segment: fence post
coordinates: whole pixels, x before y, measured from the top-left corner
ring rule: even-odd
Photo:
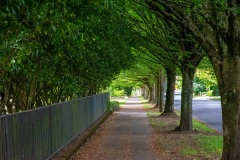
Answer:
[[[34,142],[35,136],[33,133],[32,138],[32,159],[34,159],[35,151],[35,143]],[[33,112],[34,111],[30,112],[30,117],[32,126],[31,124],[32,129],[31,127],[32,131],[30,132],[34,133],[34,125],[33,116]]]
[[[49,129],[50,127],[49,131],[50,143],[51,154],[52,152],[53,154],[53,149],[52,136],[52,117],[51,119],[52,113],[52,106],[49,107],[49,113],[50,111],[49,117],[50,124],[49,127],[50,125]]]
[[[9,132],[8,134],[9,130],[8,127],[9,129],[9,123],[7,119],[9,118],[5,117],[4,116],[5,126],[5,136],[6,150],[5,156],[6,160],[10,159],[9,158],[9,150],[8,152],[9,148],[8,142],[9,140]]]

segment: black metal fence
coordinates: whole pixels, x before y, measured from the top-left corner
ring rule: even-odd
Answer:
[[[103,94],[79,99],[71,101],[44,107],[37,109],[19,113],[4,116],[0,117],[0,160],[43,160],[47,159],[68,142],[73,138],[83,131],[92,123],[106,111],[107,103],[109,97],[109,93],[105,93]]]

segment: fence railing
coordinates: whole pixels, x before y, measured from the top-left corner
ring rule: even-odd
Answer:
[[[43,160],[47,159],[68,142],[79,134],[83,131],[92,123],[106,111],[107,106],[107,102],[109,98],[109,93],[104,93],[104,94],[83,98],[71,101],[44,107],[37,109],[19,113],[9,115],[1,116],[0,119],[0,160]]]

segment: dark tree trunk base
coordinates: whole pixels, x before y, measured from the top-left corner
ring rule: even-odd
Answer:
[[[172,113],[163,113],[158,116],[162,116],[162,117],[164,116],[167,117],[165,116],[170,117],[176,118],[174,117],[180,117],[174,112]]]
[[[180,126],[179,126],[175,128],[174,131],[181,131],[181,130]]]
[[[189,133],[194,132],[199,132],[195,129],[191,130],[182,130],[180,126],[179,126],[175,128],[174,131],[178,132],[182,132],[186,133],[184,132],[188,133],[189,131]]]
[[[174,94],[176,79],[176,69],[170,70],[172,69],[166,69],[167,77],[168,81],[167,82],[167,89],[166,93],[165,108],[164,113],[173,113],[174,111]]]
[[[155,109],[160,107],[156,104],[154,104],[153,108]]]

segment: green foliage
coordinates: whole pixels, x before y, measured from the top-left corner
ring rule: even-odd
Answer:
[[[111,96],[116,97],[121,97],[125,95],[125,94],[124,90],[120,90],[119,88],[114,88],[116,89],[112,89],[111,92],[110,90]]]
[[[185,155],[195,156],[196,155],[205,155],[210,157],[214,156],[215,157],[220,157],[222,152],[222,136],[212,135],[197,135],[196,138],[196,143],[200,148],[197,150],[189,146],[185,146],[187,145],[185,143],[182,150],[182,154]]]
[[[215,74],[214,73],[213,69],[209,61],[209,59],[205,57],[201,62],[196,72],[194,79],[194,87],[193,89],[195,94],[198,95],[199,93],[206,92],[207,96],[217,96],[219,95],[218,86]]]
[[[179,47],[176,43],[176,39],[175,32],[173,28],[170,29],[167,23],[160,17],[156,15],[141,5],[139,5],[135,2],[131,2],[133,3],[130,8],[129,11],[130,16],[129,20],[132,28],[136,33],[136,39],[139,45],[134,48],[134,53],[138,59],[139,62],[144,62],[146,66],[150,65],[155,64],[155,66],[160,64],[165,67],[172,68],[170,67],[175,67],[178,63],[176,55],[180,52]]]
[[[168,126],[166,126],[167,124],[161,121],[157,121],[153,118],[150,118],[149,121],[151,126],[155,128],[159,127],[163,127],[164,128]],[[149,114],[152,115],[154,114]]]
[[[124,91],[124,95],[129,96],[131,96],[133,88],[136,88],[141,87],[145,85],[153,84],[155,82],[156,78],[156,74],[160,66],[156,66],[150,65],[148,63],[148,67],[144,62],[141,62],[133,64],[131,68],[127,70],[122,71],[116,78],[116,79],[112,81],[110,88],[111,95],[114,96],[118,96],[115,91],[119,91],[123,90]],[[153,67],[155,68],[150,68]]]
[[[120,104],[118,101],[109,101],[107,107],[107,111],[114,111],[118,109]]]
[[[129,68],[135,60],[131,52],[131,48],[135,43],[125,17],[127,1],[106,1],[102,0],[96,1],[75,0],[71,1],[15,1],[3,1],[0,2],[1,9],[0,13],[0,71],[1,75],[0,80],[0,93],[5,95],[0,102],[0,110],[4,110],[6,104],[8,107],[8,112],[15,112],[21,110],[25,110],[45,105],[59,102],[88,95],[96,94],[108,86],[112,80],[121,70]],[[10,103],[10,94],[12,97],[12,103]]]
[[[193,125],[194,127],[199,133],[194,134],[189,137],[192,139],[194,138],[194,144],[190,143],[188,139],[187,137],[186,139],[186,133],[182,133],[184,134],[178,138],[180,139],[176,142],[169,142],[175,144],[176,146],[180,146],[181,150],[181,154],[184,156],[194,156],[203,155],[207,157],[218,157],[221,155],[222,149],[222,141],[223,139],[221,135],[215,134],[215,131],[211,128],[202,123],[195,119],[193,121]],[[159,127],[163,128],[167,127],[167,126],[168,121],[164,121],[161,119],[155,118],[153,117],[159,116],[160,112],[148,112],[149,121],[151,125],[155,128],[159,128]],[[175,125],[179,124],[179,120],[176,120]],[[180,113],[177,111],[178,116]]]
[[[214,133],[215,131],[211,128],[203,123],[202,123],[195,119],[193,119],[193,123],[194,129],[198,130],[196,131],[201,131],[205,132]]]
[[[197,83],[195,82],[193,87],[193,91],[195,95],[199,95],[203,92],[206,92],[206,88],[204,84],[204,83],[199,82],[201,83]]]
[[[149,109],[153,108],[152,105],[148,104],[146,105],[144,105],[143,108],[145,109]],[[150,114],[149,116],[151,116]],[[143,101],[143,103],[144,103],[144,102]],[[148,113],[149,113],[149,112],[148,111]]]
[[[134,88],[130,87],[124,87],[124,91],[125,93],[128,97],[131,96],[132,92],[132,89]]]
[[[211,100],[221,100],[221,96],[214,96],[212,97],[208,98]]]
[[[219,92],[218,85],[213,85],[215,86],[211,86],[210,89],[211,91],[212,89],[212,96],[219,96],[220,95]]]
[[[132,87],[127,87],[119,85],[114,85],[116,86],[111,85],[110,90],[111,96],[117,97],[121,97],[126,95],[127,96],[131,96],[132,91]]]
[[[206,136],[201,135],[203,136],[198,136],[197,139],[198,144],[200,145],[203,151],[204,152],[209,154],[218,155],[220,156],[222,152],[223,143],[223,139],[222,136],[216,136],[212,135]]]
[[[207,91],[206,95],[208,96],[212,96],[213,90],[209,90],[211,91]]]
[[[188,155],[193,156],[198,154],[198,151],[190,147],[184,146],[184,148],[182,150],[182,154],[184,155]]]

